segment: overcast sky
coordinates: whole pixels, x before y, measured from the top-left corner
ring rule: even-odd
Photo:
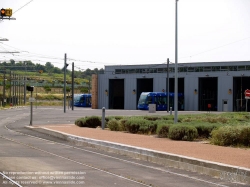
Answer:
[[[21,52],[12,54],[0,53],[0,61],[12,59],[16,61],[29,60],[35,63],[43,64],[50,62],[58,67],[62,67],[65,52],[70,59],[69,63],[74,62],[77,67],[84,69],[104,68],[105,65],[157,64],[165,63],[168,57],[173,64],[175,60],[175,0],[0,0],[0,8],[13,8],[13,17],[17,19],[0,21],[0,38],[6,38],[10,41],[0,42],[0,52],[13,51]],[[234,61],[250,61],[250,0],[178,0],[178,62],[182,63],[189,62]]]

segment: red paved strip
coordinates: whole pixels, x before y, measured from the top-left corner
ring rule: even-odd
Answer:
[[[74,135],[93,139],[102,140],[124,144],[149,149],[170,153],[175,154],[187,156],[210,161],[215,162],[248,168],[250,168],[250,149],[237,148],[217,146],[213,145],[196,142],[176,141],[164,138],[157,138],[156,136],[152,136],[133,134],[122,132],[118,132],[106,130],[89,128],[84,128],[73,125],[53,125],[49,126],[40,126],[45,127],[49,129],[58,131]]]

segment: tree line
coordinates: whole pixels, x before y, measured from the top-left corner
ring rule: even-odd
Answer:
[[[22,61],[16,62],[12,59],[8,62],[4,62],[0,63],[0,72],[2,73],[5,71],[23,71],[32,72],[47,73],[52,74],[54,73],[59,74],[63,74],[64,72],[64,68],[62,67],[61,69],[57,67],[56,67],[50,62],[46,62],[45,66],[38,63],[36,64],[31,61]],[[89,77],[93,74],[100,74],[104,73],[104,69],[102,68],[100,69],[96,68],[92,70],[88,68],[85,70],[76,70],[76,67],[74,70],[74,77],[77,78],[85,78]],[[66,72],[67,74],[71,73],[71,70],[68,70],[67,68]]]

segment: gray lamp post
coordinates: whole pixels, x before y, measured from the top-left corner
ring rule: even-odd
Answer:
[[[178,60],[178,22],[177,18],[178,18],[177,16],[178,0],[176,0],[176,7],[175,28],[175,88],[174,92],[175,90],[174,101],[174,108],[175,112],[174,123],[177,123],[178,119],[178,64],[177,66]]]

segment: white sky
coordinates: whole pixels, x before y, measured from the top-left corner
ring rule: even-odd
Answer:
[[[35,63],[45,64],[46,62],[50,62],[58,67],[63,67],[63,62],[64,54],[67,53],[68,58],[75,59],[67,62],[72,63],[74,60],[76,66],[85,69],[104,68],[104,65],[158,64],[165,63],[168,57],[171,62],[175,63],[175,0],[32,0],[0,0],[0,8],[12,8],[13,12],[18,11],[12,15],[16,20],[9,21],[9,20],[0,21],[0,38],[6,38],[10,41],[0,42],[0,52],[9,51],[24,51],[17,54],[8,54],[0,53],[0,61],[5,60],[13,59],[17,61],[22,60],[30,60]],[[184,63],[189,62],[230,61],[250,61],[250,0],[178,0],[178,62]],[[49,56],[55,58],[45,58],[41,59],[37,54],[44,56]],[[20,8],[27,3],[23,8]]]

